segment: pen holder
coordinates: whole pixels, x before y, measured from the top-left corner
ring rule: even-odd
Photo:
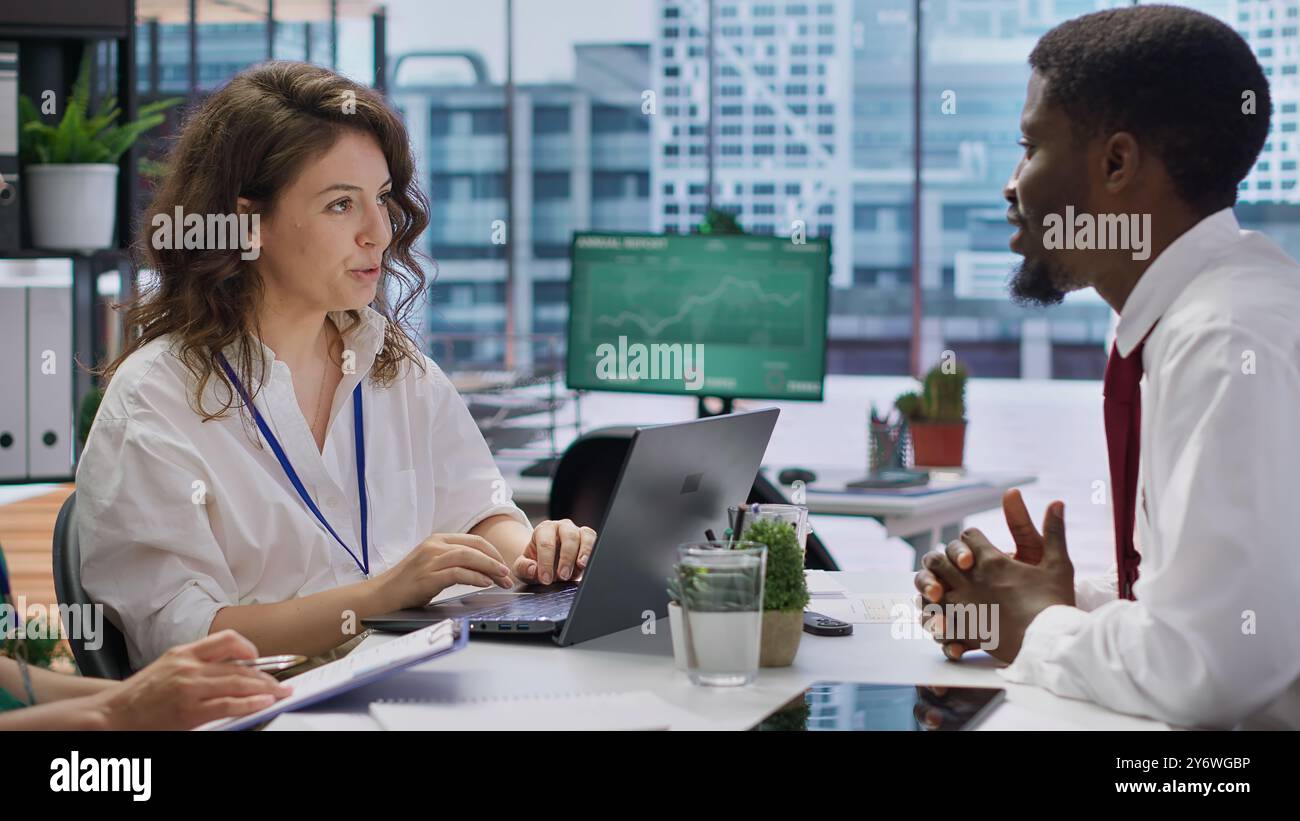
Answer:
[[[869,474],[874,475],[890,470],[906,469],[911,461],[911,437],[905,420],[893,424],[883,423],[873,423],[869,426],[868,445],[868,466]]]

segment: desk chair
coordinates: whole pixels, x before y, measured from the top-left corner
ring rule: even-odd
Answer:
[[[80,554],[76,519],[75,490],[63,504],[56,521],[53,537],[53,570],[57,600],[62,604],[79,606],[94,604],[81,585]],[[124,635],[105,617],[102,622],[102,642],[97,649],[89,649],[85,638],[72,637],[68,624],[63,625],[79,669],[84,676],[121,680],[129,676],[131,672]]]
[[[579,526],[588,526],[599,531],[610,502],[619,473],[629,450],[635,426],[615,426],[591,430],[577,438],[562,455],[553,474],[548,513],[551,520],[568,518]],[[807,541],[805,559],[808,569],[839,570],[838,565],[818,536],[810,531]],[[781,489],[759,473],[745,503],[790,503]]]

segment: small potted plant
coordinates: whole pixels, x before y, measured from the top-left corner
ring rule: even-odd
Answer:
[[[768,546],[763,602],[764,606],[760,654],[760,665],[764,667],[781,667],[791,665],[797,652],[802,634],[804,609],[809,600],[804,568],[804,557],[794,526],[790,523],[772,519],[763,519],[748,525],[744,530],[742,542],[758,542]]]
[[[964,461],[964,444],[967,425],[965,395],[968,373],[961,363],[944,364],[934,366],[926,375],[921,393],[909,392],[900,395],[895,402],[895,406],[907,421],[912,443],[914,466],[919,467],[960,467]]]
[[[136,121],[119,124],[120,112],[115,99],[109,96],[92,117],[89,113],[92,50],[88,47],[83,56],[78,75],[67,100],[61,121],[55,126],[45,123],[36,104],[26,96],[20,97],[20,152],[24,166],[33,244],[41,248],[87,252],[114,246],[118,160],[140,136],[164,121],[163,111],[180,101],[180,97],[162,100],[141,107]]]

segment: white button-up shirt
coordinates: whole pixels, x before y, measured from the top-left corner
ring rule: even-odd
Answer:
[[[77,470],[77,518],[84,587],[125,634],[132,665],[138,669],[172,646],[206,636],[216,612],[224,606],[279,602],[364,579],[361,569],[310,512],[252,422],[235,413],[205,423],[191,407],[193,379],[163,337],[146,345],[126,359],[109,384]],[[360,515],[353,419],[353,388],[362,383],[371,577],[392,567],[433,532],[463,533],[488,516],[507,513],[528,527],[461,397],[440,368],[426,357],[426,371],[404,366],[400,377],[384,388],[365,378],[383,341],[386,319],[367,307],[354,327],[346,313],[330,313],[354,356],[355,372],[344,374],[332,401],[324,452],[319,450],[297,402],[288,366],[261,344],[269,375],[254,401],[326,520],[357,557],[361,558]],[[213,379],[207,390],[209,411],[225,393]]]
[[[1030,623],[1018,658],[1000,673],[1012,681],[1038,684],[1064,696],[1087,699],[1122,712],[1145,715],[1183,726],[1300,728],[1300,622],[1294,609],[1300,598],[1300,538],[1294,514],[1300,503],[1300,266],[1263,234],[1241,230],[1230,208],[1200,221],[1162,252],[1137,283],[1123,309],[1116,337],[1119,353],[1126,356],[1144,339],[1140,470],[1136,542],[1142,556],[1134,601],[1116,599],[1114,578],[1078,584],[1078,607],[1050,606]]]

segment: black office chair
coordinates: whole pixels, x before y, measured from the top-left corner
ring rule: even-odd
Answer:
[[[599,530],[609,505],[618,476],[629,449],[635,426],[615,426],[592,430],[577,438],[562,455],[553,475],[548,513],[552,520],[568,518],[580,526],[588,526]],[[838,571],[838,565],[816,533],[809,532],[805,556],[806,568]],[[781,489],[760,473],[757,478],[745,503],[790,503]]]
[[[60,603],[80,607],[94,604],[81,585],[80,552],[75,513],[75,490],[63,504],[56,521],[53,537],[53,568],[56,596]],[[64,629],[79,669],[84,676],[121,680],[132,674],[124,636],[106,617],[102,622],[102,642],[97,649],[88,648],[85,637],[75,637],[64,623]]]

